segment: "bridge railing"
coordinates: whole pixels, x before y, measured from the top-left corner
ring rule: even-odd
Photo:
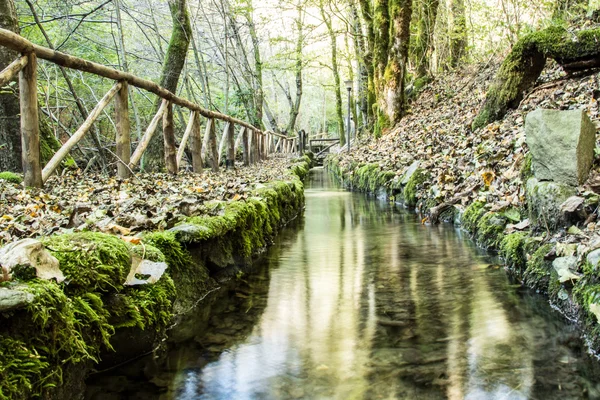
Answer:
[[[296,148],[296,139],[269,131],[264,131],[246,122],[230,116],[206,109],[186,99],[182,98],[153,82],[91,61],[76,57],[34,44],[21,36],[5,29],[0,29],[0,45],[23,55],[0,72],[0,88],[18,76],[19,82],[21,121],[22,157],[25,186],[42,187],[71,150],[87,133],[106,107],[115,99],[116,138],[116,156],[118,160],[118,177],[129,178],[148,146],[162,118],[166,170],[174,175],[178,172],[186,145],[190,141],[193,172],[201,173],[206,159],[214,172],[218,171],[223,150],[227,147],[226,166],[234,167],[236,150],[241,144],[243,151],[243,165],[250,165],[265,159],[273,152],[294,153]],[[37,58],[46,60],[60,66],[93,74],[113,80],[115,84],[98,103],[81,126],[57,152],[45,166],[41,167],[37,83]],[[131,136],[128,97],[129,85],[152,92],[164,100],[139,142],[135,151],[131,153]],[[190,118],[178,149],[176,147],[173,113],[173,104],[190,110]],[[225,121],[224,131],[218,147],[215,120]],[[204,137],[202,137],[200,116],[206,119]],[[234,132],[237,125],[240,129],[236,141]]]

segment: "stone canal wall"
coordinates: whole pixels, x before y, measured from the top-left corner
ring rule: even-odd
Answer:
[[[424,223],[442,221],[455,224],[470,233],[478,245],[501,256],[509,273],[528,287],[548,296],[550,303],[569,319],[578,323],[590,350],[597,355],[600,348],[600,237],[590,229],[598,204],[599,196],[582,187],[592,166],[595,143],[595,129],[581,110],[563,112],[557,111],[539,110],[528,115],[527,139],[530,149],[520,173],[521,191],[526,197],[526,207],[519,209],[512,207],[499,208],[481,201],[463,202],[465,195],[458,193],[455,198],[441,204],[434,191],[428,189],[427,183],[435,178],[432,173],[420,167],[423,163],[417,160],[400,175],[395,171],[382,169],[379,163],[362,163],[357,160],[348,162],[348,156],[332,155],[325,162],[326,168],[348,189],[369,193],[380,198],[397,202],[422,214]],[[484,190],[485,181],[471,188],[469,192]]]
[[[167,337],[169,328],[187,313],[203,312],[196,307],[202,298],[219,287],[219,281],[249,270],[254,262],[264,251],[281,228],[301,214],[304,207],[304,193],[302,181],[308,173],[311,160],[306,156],[293,162],[289,174],[276,181],[257,187],[248,199],[240,201],[212,201],[205,203],[207,211],[200,216],[190,217],[166,231],[147,232],[138,239],[124,241],[117,236],[93,232],[86,232],[46,237],[36,249],[38,256],[58,261],[55,280],[37,280],[35,270],[25,265],[15,265],[12,270],[13,279],[0,285],[0,399],[46,398],[51,399],[75,399],[83,396],[85,378],[92,371],[111,367],[156,350]]]

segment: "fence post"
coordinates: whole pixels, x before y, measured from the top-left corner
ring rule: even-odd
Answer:
[[[234,136],[235,132],[235,126],[233,123],[229,123],[228,128],[226,132],[227,137],[226,137],[228,149],[227,151],[226,168],[233,169],[235,164],[235,153],[236,153]]]
[[[202,148],[203,144],[201,134],[200,120],[198,112],[193,112],[193,123],[191,135],[192,166],[195,173],[202,173],[203,169],[202,152]]]
[[[258,163],[260,161],[259,156],[259,143],[260,145],[259,138],[259,134],[257,131],[253,131],[254,143],[253,153],[254,163]]]
[[[43,184],[42,179],[40,156],[39,122],[37,92],[37,56],[33,52],[26,55],[28,59],[27,65],[19,72],[19,78],[21,125],[22,163],[25,186],[32,187],[41,188]]]
[[[208,137],[208,144],[207,155],[210,160],[210,164],[213,172],[218,172],[219,170],[217,142],[215,123],[214,119],[209,119],[207,125],[206,130],[205,137]]]
[[[116,135],[116,154],[119,159],[117,166],[117,172],[119,177],[125,179],[131,177],[131,171],[128,165],[129,165],[131,156],[131,147],[130,126],[128,102],[128,84],[125,80],[121,82],[121,87],[116,97],[115,103],[116,123],[117,130]]]
[[[167,171],[172,174],[177,174],[178,170],[177,161],[177,152],[175,142],[173,114],[173,105],[170,101],[167,105],[163,118],[163,130],[165,163]]]
[[[243,165],[247,167],[250,163],[250,159],[248,137],[248,131],[245,127],[241,127],[242,131],[241,133],[242,137],[243,159]]]

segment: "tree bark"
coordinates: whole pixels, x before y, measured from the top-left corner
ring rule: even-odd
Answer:
[[[19,99],[16,90],[5,88],[0,89],[0,171],[7,171],[22,172],[21,154],[20,115]],[[13,0],[5,0],[0,2],[0,27],[19,34],[17,15]],[[8,66],[19,57],[19,53],[0,46],[0,72]]]
[[[466,55],[467,39],[467,34],[466,17],[464,0],[451,0],[450,10],[452,15],[452,26],[450,34],[450,61],[451,67],[455,68]]]
[[[384,74],[385,84],[384,91],[381,105],[385,112],[387,117],[392,125],[397,124],[404,115],[405,99],[406,67],[407,67],[410,38],[410,25],[412,14],[412,0],[390,0],[390,16],[392,23],[392,28],[393,34],[391,38],[390,55]]]
[[[336,112],[340,142],[342,146],[346,143],[342,105],[341,90],[341,86],[338,63],[337,60],[337,40],[330,16],[326,12],[324,2],[320,1],[320,7],[321,15],[327,28],[331,43],[331,63],[334,79],[334,89],[336,100]]]
[[[301,0],[298,0],[296,6],[298,14],[296,20],[296,29],[298,33],[295,52],[295,72],[296,92],[296,96],[290,111],[290,116],[288,125],[286,131],[291,132],[295,129],[297,117],[298,117],[303,93],[303,49],[304,45],[303,18],[303,5]]]
[[[415,44],[416,78],[425,77],[429,75],[430,61],[431,51],[432,53],[433,34],[438,12],[439,4],[439,0],[423,0],[420,4],[420,13]]]
[[[475,130],[503,117],[509,109],[516,108],[523,98],[524,92],[532,87],[540,75],[548,57],[556,60],[566,72],[574,72],[600,66],[600,28],[579,31],[573,34],[563,28],[554,26],[522,37],[515,45],[504,61],[486,95],[486,99],[482,108],[472,124],[472,129]]]
[[[160,82],[160,86],[173,93],[177,93],[177,89],[180,78],[187,56],[191,35],[191,25],[186,0],[168,0],[170,10],[173,24],[171,37],[164,61]],[[156,167],[163,165],[164,149],[156,137],[151,146],[151,150],[148,153],[149,163]],[[158,110],[160,106],[160,99],[156,100],[155,109]]]

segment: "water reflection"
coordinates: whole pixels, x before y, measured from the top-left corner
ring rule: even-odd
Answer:
[[[191,345],[176,345],[168,358],[179,362],[159,365],[151,375],[157,391],[156,398],[200,399],[538,399],[596,398],[596,387],[586,375],[595,364],[582,355],[572,327],[566,326],[538,297],[518,293],[503,272],[450,226],[422,226],[415,216],[391,205],[337,189],[329,183],[327,175],[316,172],[306,190],[307,203],[303,226],[286,231],[269,252],[264,265],[264,273],[255,275],[228,295],[236,301],[225,304]]]

